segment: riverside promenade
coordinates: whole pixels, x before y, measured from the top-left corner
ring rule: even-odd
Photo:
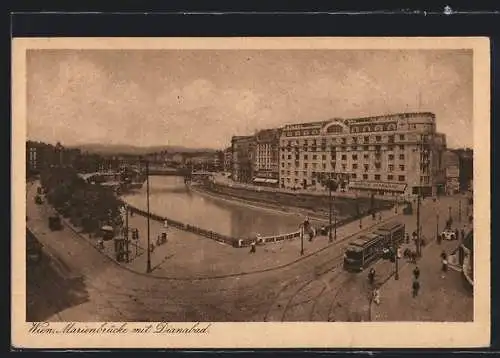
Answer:
[[[368,231],[376,225],[394,219],[397,214],[392,209],[381,212],[381,220],[373,221],[371,217],[362,218],[362,228],[359,227],[359,220],[343,225],[337,229],[337,240],[330,243],[327,236],[317,236],[311,241],[304,237],[304,256],[300,256],[301,242],[299,238],[256,246],[256,253],[252,254],[249,248],[236,248],[187,232],[170,227],[167,229],[168,237],[168,243],[157,246],[151,254],[152,275],[165,277],[176,276],[200,276],[206,277],[215,276],[239,275],[276,269],[291,264],[325,249],[342,251],[352,237],[363,231]],[[147,218],[136,214],[129,218],[129,227],[139,229],[138,257],[135,253],[135,245],[130,246],[132,261],[126,265],[136,271],[145,272],[146,267],[147,227]],[[150,230],[151,242],[155,243],[158,236],[165,230],[161,222],[150,220]],[[106,250],[109,255],[113,254],[112,248],[109,243]]]

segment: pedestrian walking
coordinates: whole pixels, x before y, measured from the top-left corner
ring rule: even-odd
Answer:
[[[413,271],[413,274],[415,278],[415,280],[418,280],[420,275],[420,271],[418,267],[417,265]]]
[[[410,240],[409,234],[407,232],[405,235],[405,240],[406,244],[409,244]]]
[[[465,238],[465,231],[462,227],[461,232],[461,240],[463,241]]]
[[[448,262],[446,258],[445,258],[443,259],[442,260],[442,268],[443,276],[442,276],[444,279],[445,275],[445,274],[448,270]]]
[[[375,281],[375,277],[376,273],[374,268],[371,268],[369,272],[369,275],[368,276],[370,284],[373,285]]]
[[[412,294],[413,298],[417,297],[419,292],[420,286],[420,285],[418,280],[414,280],[412,286]]]
[[[380,303],[380,293],[378,288],[375,288],[373,291],[372,295],[372,299],[375,304],[379,305]]]
[[[250,253],[256,253],[256,245],[255,241],[251,243],[251,246]]]

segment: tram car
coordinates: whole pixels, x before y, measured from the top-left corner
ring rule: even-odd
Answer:
[[[356,239],[349,243],[345,251],[343,264],[344,270],[352,272],[360,272],[379,260],[387,249],[403,242],[404,238],[405,230],[404,224],[398,223],[390,223],[376,229],[371,233],[359,235]]]

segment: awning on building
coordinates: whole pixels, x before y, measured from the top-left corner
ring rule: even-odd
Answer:
[[[278,180],[276,179],[266,179],[266,183],[274,184],[278,183]]]
[[[407,183],[397,183],[377,182],[361,181],[363,182],[357,181],[351,181],[349,184],[350,188],[357,189],[374,190],[381,191],[404,192],[407,186]]]
[[[252,181],[259,183],[265,183],[266,181],[266,179],[264,178],[256,178]]]

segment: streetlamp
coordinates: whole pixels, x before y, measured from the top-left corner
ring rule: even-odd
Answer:
[[[449,211],[449,220],[451,223],[452,217],[451,210],[452,210],[451,206],[450,205],[448,209]]]
[[[395,247],[396,245],[395,256],[395,280],[399,280],[399,248],[396,242]]]
[[[361,230],[362,226],[362,216],[361,212],[359,199],[360,199],[358,194],[356,192],[356,203],[357,213],[359,217],[359,227]]]
[[[436,239],[438,239],[439,235],[439,213],[437,214],[436,225]]]
[[[337,214],[335,210],[334,212],[334,239],[336,242],[337,238]]]
[[[329,192],[329,227],[328,232],[329,242],[332,242],[333,240],[331,231],[332,227],[332,189],[330,181],[328,186]]]
[[[301,247],[300,255],[303,256],[304,254],[304,226],[305,222],[300,225],[300,231]]]
[[[461,202],[462,202],[460,198],[458,204],[459,205],[458,208],[458,219],[461,223]]]
[[[145,163],[146,171],[147,197],[147,263],[146,272],[149,273],[151,272],[151,257],[150,236],[150,195],[149,174],[149,163],[146,159]]]

